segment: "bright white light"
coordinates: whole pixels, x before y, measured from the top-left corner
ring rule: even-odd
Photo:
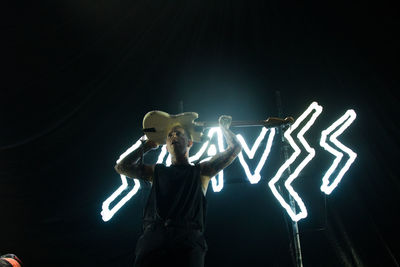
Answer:
[[[248,179],[249,179],[250,183],[255,184],[259,182],[261,178],[260,172],[265,163],[270,152],[275,133],[275,129],[273,127],[270,132],[266,146],[261,158],[253,174],[251,172],[245,160],[242,151],[238,156],[241,164],[244,169]],[[251,160],[253,158],[261,142],[264,138],[268,130],[268,129],[263,126],[261,132],[256,140],[251,150],[249,148],[244,138],[240,134],[236,135],[238,139],[241,144],[243,149]]]
[[[208,150],[208,156],[212,156],[216,155],[217,151],[217,150],[214,144],[210,145],[210,146]]]
[[[140,187],[140,182],[136,179],[134,179],[134,187],[129,191],[125,197],[124,197],[110,210],[109,206],[128,186],[127,180],[125,175],[120,175],[122,184],[113,194],[104,201],[102,205],[102,209],[101,213],[103,221],[109,221],[117,211],[133,196],[135,195]],[[136,143],[120,156],[116,163],[118,163],[130,153],[138,148],[141,144],[141,138]],[[147,140],[146,136],[144,136],[144,140]]]
[[[323,182],[321,187],[321,191],[328,195],[334,190],[341,180],[343,176],[347,171],[357,156],[357,154],[337,140],[337,138],[356,118],[356,114],[354,110],[350,109],[340,118],[329,127],[321,133],[321,137],[320,144],[324,149],[336,156],[336,157],[331,166],[326,173],[323,178]],[[332,174],[337,167],[343,156],[343,153],[335,149],[329,145],[326,141],[327,136],[339,126],[341,127],[330,136],[329,140],[340,149],[349,155],[349,158],[345,164],[331,184],[329,185],[330,182],[329,179]]]
[[[209,142],[209,140],[208,140],[205,142],[204,143],[200,149],[194,156],[190,156],[189,158],[189,162],[194,162],[200,159],[200,158],[204,153],[208,146]]]
[[[218,127],[214,127],[210,129],[208,133],[209,140],[211,140],[211,137],[215,134],[217,134],[217,139],[219,153],[220,152],[226,151],[225,150],[223,143],[223,137],[222,130]],[[218,174],[211,179],[213,191],[215,192],[219,192],[222,190],[224,182],[224,173],[222,169]],[[200,161],[202,162],[211,159],[211,157],[210,157]]]
[[[310,128],[322,111],[322,107],[318,105],[318,102],[313,102],[308,108],[295,122],[284,134],[291,147],[294,149],[294,153],[290,157],[279,169],[276,175],[272,178],[268,184],[272,192],[282,206],[287,212],[293,221],[297,221],[303,218],[307,217],[307,210],[302,200],[299,196],[294,190],[291,184],[301,171],[309,162],[315,155],[315,151],[308,144],[305,140],[303,136],[306,131]],[[276,188],[275,185],[279,180],[286,169],[290,167],[290,166],[300,154],[301,151],[292,138],[291,134],[299,125],[304,119],[306,119],[313,110],[315,111],[311,118],[306,124],[300,131],[297,136],[303,146],[309,154],[298,166],[292,174],[288,178],[285,182],[285,186],[289,193],[293,198],[296,202],[299,208],[300,208],[300,212],[296,214],[292,207],[284,199],[279,193]]]
[[[158,158],[157,163],[157,164],[161,164],[163,162],[164,158],[167,153],[167,150],[166,145],[163,145],[161,149],[161,152]]]
[[[140,187],[140,182],[136,179],[134,179],[134,187],[128,192],[126,196],[121,199],[110,211],[109,207],[110,203],[118,196],[120,195],[125,188],[123,188],[123,185],[118,188],[105,202],[103,202],[101,215],[103,220],[106,221],[110,220],[119,209],[136,194]],[[121,174],[121,179],[126,179],[126,177],[122,175]]]

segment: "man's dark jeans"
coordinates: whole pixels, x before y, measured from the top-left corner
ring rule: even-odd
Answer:
[[[148,225],[137,242],[135,253],[136,254],[135,267],[177,266],[188,267],[204,267],[204,260],[207,249],[207,245],[203,233],[199,230],[188,229],[161,225]]]

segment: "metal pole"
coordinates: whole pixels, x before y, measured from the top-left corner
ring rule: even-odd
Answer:
[[[292,224],[292,228],[293,240],[295,251],[295,258],[296,266],[299,267],[303,267],[301,250],[300,241],[299,230],[297,222],[291,220]],[[287,161],[289,157],[288,154],[288,150],[289,146],[283,135],[283,130],[284,126],[281,126],[279,131],[281,139],[282,147],[282,152],[285,162]],[[280,91],[276,91],[276,99],[278,111],[278,116],[281,117],[283,116],[282,109],[282,103],[281,98]],[[294,213],[296,213],[296,208],[295,203],[293,198],[290,194],[288,195],[291,207]],[[290,165],[287,170],[288,175],[291,175],[291,170]]]

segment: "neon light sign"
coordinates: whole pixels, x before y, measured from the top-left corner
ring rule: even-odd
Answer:
[[[310,146],[304,137],[304,135],[311,127],[322,112],[322,107],[314,101],[307,109],[284,134],[284,136],[294,151],[290,158],[281,165],[276,174],[268,183],[270,189],[279,202],[286,211],[293,221],[297,221],[307,217],[307,209],[301,198],[291,185],[305,167],[315,156],[315,149]],[[330,194],[337,186],[356,158],[357,154],[336,139],[355,119],[357,114],[352,110],[348,110],[342,117],[321,133],[320,145],[326,150],[331,153],[336,157],[331,166],[323,177],[321,189],[325,194]],[[238,134],[237,137],[243,148],[242,152],[238,156],[240,162],[248,179],[251,184],[257,184],[261,178],[261,170],[265,165],[271,150],[275,134],[275,129],[268,129],[262,127],[261,132],[250,149],[242,135]],[[128,187],[127,179],[124,175],[120,175],[122,184],[103,202],[101,214],[104,221],[110,220],[123,205],[138,192],[140,185],[139,180],[133,178],[134,184],[132,189],[128,192],[110,209],[110,205],[120,196],[124,193]],[[194,155],[188,158],[191,163],[195,162],[205,155],[208,155],[201,162],[209,160],[214,155],[225,150],[222,132],[218,127],[208,129],[208,134],[209,140],[216,135],[217,140],[217,144],[210,144],[210,141],[206,141]],[[297,214],[277,190],[275,185],[281,179],[284,171],[290,167],[302,153],[303,150],[308,154],[305,157],[297,166],[291,175],[285,180],[284,184],[287,191],[293,198],[300,210]],[[252,173],[242,154],[245,152],[251,161],[254,157],[256,152],[260,147],[261,142],[267,138],[263,153],[253,173]],[[336,176],[330,183],[330,178],[342,159],[343,153],[335,149],[327,143],[327,137],[338,148],[346,153],[350,157]],[[220,171],[216,176],[211,179],[212,187],[214,192],[219,192],[223,189],[224,183],[224,172]],[[165,163],[168,167],[171,163],[171,157],[168,153],[165,145],[161,147],[156,163]],[[119,157],[118,162],[141,145],[140,139]],[[305,124],[300,130],[297,135],[297,144],[291,135],[299,126],[301,123]],[[298,144],[304,149],[300,149]]]
[[[325,130],[321,134],[320,145],[326,150],[336,156],[336,158],[333,162],[331,166],[326,173],[323,178],[323,182],[320,190],[329,195],[337,186],[341,180],[343,176],[347,171],[357,156],[357,154],[337,140],[337,137],[342,134],[345,129],[354,121],[356,117],[356,113],[350,109],[341,117]],[[334,180],[333,180],[329,186],[329,179],[343,157],[343,153],[335,149],[326,142],[327,137],[331,132],[337,128],[338,127],[340,128],[330,136],[329,140],[337,147],[349,155],[349,158]]]
[[[313,124],[322,111],[322,107],[315,102],[313,102],[309,107],[284,134],[290,145],[295,151],[291,156],[279,169],[276,175],[272,178],[268,184],[272,192],[277,199],[281,205],[287,212],[293,221],[297,221],[307,216],[307,210],[302,200],[299,196],[294,190],[291,184],[301,171],[309,162],[313,158],[315,154],[315,150],[309,146],[303,136],[304,134]],[[296,144],[290,134],[299,126],[301,122],[306,119],[313,110],[315,110],[312,116],[306,124],[300,131],[297,136],[302,145],[309,154],[307,156],[298,166],[295,170],[287,179],[284,184],[289,193],[294,199],[300,209],[300,212],[296,214],[292,209],[291,205],[287,202],[283,198],[276,188],[275,185],[280,179],[283,173],[296,159],[300,155],[301,151],[299,147]]]
[[[122,194],[123,191],[127,189],[128,185],[126,176],[120,174],[122,184],[107,200],[103,202],[102,209],[101,213],[103,221],[107,221],[111,219],[116,212],[129,200],[135,195],[140,187],[140,182],[136,179],[134,179],[135,186],[128,192],[126,196],[121,199],[111,210],[109,209],[110,205],[118,196]],[[140,138],[136,143],[125,152],[121,155],[117,162],[118,163],[125,157],[130,153],[138,148],[141,144]]]
[[[253,174],[251,173],[249,168],[243,156],[243,151],[238,155],[240,162],[243,167],[248,178],[251,184],[255,184],[259,182],[261,178],[260,172],[266,161],[271,149],[272,143],[275,133],[275,129],[271,128],[270,132],[266,146],[262,156]],[[246,153],[250,159],[253,159],[255,153],[259,146],[261,142],[264,138],[268,130],[264,126],[259,136],[256,140],[251,150],[248,147],[246,142],[243,137],[239,134],[236,136],[241,144],[243,149]]]

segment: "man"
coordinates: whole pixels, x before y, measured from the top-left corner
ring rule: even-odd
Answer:
[[[138,178],[151,182],[152,188],[145,208],[143,224],[143,233],[139,239],[136,248],[135,267],[152,266],[194,266],[199,267],[204,266],[204,259],[207,249],[207,245],[203,235],[205,223],[206,205],[205,195],[211,178],[234,161],[241,150],[241,146],[234,133],[229,130],[231,116],[221,116],[218,121],[228,146],[226,150],[215,155],[209,161],[200,163],[193,166],[189,162],[189,151],[193,143],[190,132],[181,125],[175,126],[169,131],[166,140],[167,149],[171,156],[172,163],[169,168],[161,164],[153,165],[145,165],[140,163],[141,155],[159,146],[154,142],[149,140],[127,156],[114,167],[117,172],[131,178]]]

